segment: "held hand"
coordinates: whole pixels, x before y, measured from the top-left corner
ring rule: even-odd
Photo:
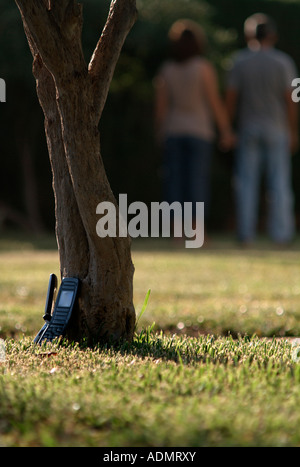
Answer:
[[[236,145],[236,141],[237,139],[235,134],[231,131],[227,131],[220,135],[219,142],[218,144],[219,148],[222,152],[228,152],[233,149]]]

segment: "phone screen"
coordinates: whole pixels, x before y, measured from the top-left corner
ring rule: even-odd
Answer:
[[[71,305],[74,292],[72,291],[61,291],[60,297],[58,305],[60,307],[67,307],[67,309]]]

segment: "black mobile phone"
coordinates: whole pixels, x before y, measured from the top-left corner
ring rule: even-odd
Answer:
[[[79,288],[79,279],[75,278],[63,278],[60,287],[54,307],[53,308],[55,290],[57,286],[57,279],[55,275],[51,273],[49,281],[47,296],[45,308],[45,313],[43,317],[46,322],[37,335],[34,340],[35,343],[40,344],[44,341],[51,341],[57,337],[64,336],[76,302]],[[54,312],[51,313],[52,307]]]

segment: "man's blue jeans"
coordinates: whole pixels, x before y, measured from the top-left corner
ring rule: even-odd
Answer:
[[[174,201],[185,202],[192,202],[194,208],[196,202],[204,202],[206,213],[208,207],[210,195],[210,178],[212,154],[212,143],[192,136],[174,136],[166,138],[165,147],[164,172],[164,199],[170,203]]]
[[[235,187],[236,191],[237,223],[238,239],[243,242],[250,242],[254,239],[256,232],[261,176],[265,171],[268,203],[268,232],[274,242],[283,243],[291,241],[295,232],[293,206],[293,195],[291,183],[291,156],[289,150],[288,136],[285,132],[262,125],[254,125],[243,129],[240,134],[236,157]]]

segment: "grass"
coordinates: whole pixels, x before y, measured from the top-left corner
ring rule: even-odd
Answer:
[[[42,316],[49,274],[58,271],[58,254],[45,240],[37,245],[29,239],[12,238],[0,240],[0,338],[5,339],[6,357],[0,366],[0,446],[56,446],[145,447],[256,446],[300,446],[300,366],[298,341],[293,339],[300,334],[300,279],[298,242],[288,251],[273,250],[267,242],[261,241],[255,250],[239,251],[230,239],[213,239],[208,247],[198,251],[176,250],[165,244],[133,244],[133,258],[136,270],[134,286],[135,302],[139,320],[134,340],[131,345],[124,343],[117,348],[102,346],[92,349],[66,342],[48,344],[41,347],[34,346],[31,340],[42,324]]]

